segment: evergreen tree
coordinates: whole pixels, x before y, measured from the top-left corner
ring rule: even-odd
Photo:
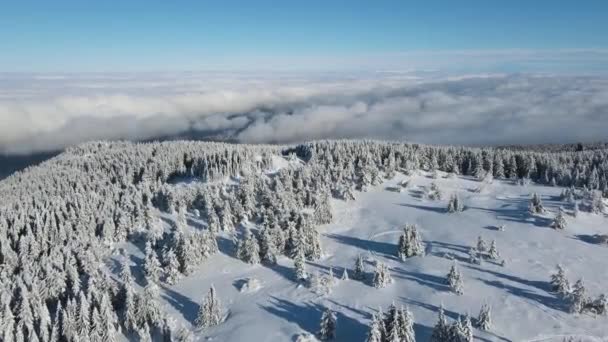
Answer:
[[[261,258],[263,262],[269,265],[275,265],[277,262],[277,256],[278,252],[276,248],[275,243],[276,238],[273,235],[274,230],[269,228],[265,228],[262,232],[261,236],[259,249]]]
[[[570,311],[573,313],[582,313],[585,307],[588,302],[588,298],[586,296],[586,290],[581,279],[579,279],[575,284],[572,291],[569,296],[570,302]]]
[[[436,324],[433,329],[430,340],[432,342],[450,342],[451,335],[450,331],[450,327],[445,316],[444,310],[443,306],[440,306],[438,314],[438,320]]]
[[[570,283],[566,277],[565,272],[561,264],[556,265],[557,272],[551,275],[551,279],[550,283],[551,283],[552,290],[561,296],[567,296],[570,292]]]
[[[305,260],[304,253],[300,252],[296,257],[294,260],[295,276],[296,280],[300,281],[303,280],[307,279],[306,265]]]
[[[321,340],[325,341],[326,340],[333,340],[336,335],[335,330],[336,332],[337,321],[336,314],[332,310],[328,308],[324,312],[321,319],[320,325],[320,329],[318,334]]]
[[[454,263],[451,267],[446,279],[448,279],[446,281],[450,288],[453,292],[459,295],[463,295],[463,285],[462,276],[456,265],[456,263]]]
[[[379,261],[376,261],[376,268],[374,272],[373,284],[375,288],[383,288],[387,286],[392,282],[392,278],[389,270],[387,265]]]
[[[563,210],[560,208],[558,213],[554,219],[553,224],[552,222],[551,227],[557,230],[563,230],[566,228],[567,224]]]
[[[491,241],[490,247],[487,254],[489,259],[494,260],[498,260],[500,256],[498,251],[497,248],[496,241],[494,240]]]
[[[381,318],[378,314],[374,313],[372,317],[372,319],[367,337],[366,342],[383,342],[383,336],[382,331],[383,331],[382,327],[383,323]]]
[[[404,229],[404,231],[399,240],[398,251],[398,255],[404,262],[408,257],[418,256],[423,254],[423,248],[420,236],[415,225],[408,225]]]
[[[488,331],[491,329],[492,322],[491,315],[491,309],[489,305],[485,304],[481,307],[476,323],[477,327],[481,330]]]
[[[237,255],[239,259],[247,263],[252,264],[256,264],[260,263],[260,259],[259,244],[256,237],[251,232],[249,229],[246,229],[243,239],[239,243],[237,247]]]
[[[540,197],[537,193],[533,193],[533,195],[530,202],[529,209],[530,213],[533,214],[541,214],[545,212],[545,210],[542,201]]]
[[[180,271],[179,272],[180,266],[179,261],[177,257],[172,248],[169,248],[166,252],[163,257],[165,264],[165,282],[170,285],[176,284],[179,280],[181,276]]]
[[[150,241],[147,241],[145,248],[145,258],[144,267],[145,275],[148,281],[157,282],[159,281],[162,271],[162,269],[156,253],[153,249]]]
[[[447,209],[448,213],[462,212],[464,210],[464,206],[458,195],[459,194],[452,194],[452,195],[448,203]]]
[[[356,259],[355,264],[354,270],[353,279],[361,280],[364,279],[365,275],[365,269],[363,261],[363,258],[361,254],[359,254]]]
[[[342,282],[343,281],[349,280],[348,272],[346,268],[344,268],[343,271],[341,278]]]
[[[196,326],[200,328],[207,328],[218,325],[222,322],[222,313],[221,304],[219,300],[216,295],[215,289],[212,285],[209,291],[204,299],[202,304],[200,305],[197,318],[195,322]]]

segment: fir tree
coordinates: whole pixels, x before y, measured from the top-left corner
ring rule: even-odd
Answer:
[[[558,213],[554,219],[553,224],[552,222],[551,227],[557,230],[563,230],[566,228],[567,224],[565,216],[563,210],[560,208]]]
[[[492,322],[491,315],[491,309],[489,305],[485,304],[481,307],[476,323],[477,327],[481,330],[488,331],[491,329]]]
[[[179,271],[180,267],[179,261],[177,257],[172,248],[171,248],[166,251],[163,258],[165,263],[165,282],[170,285],[173,285],[177,283],[181,276]]]
[[[327,340],[332,340],[336,337],[336,333],[337,320],[335,312],[334,312],[328,308],[324,312],[321,319],[320,325],[320,329],[318,334],[320,339],[324,341]]]
[[[204,299],[201,305],[200,304],[197,318],[195,322],[196,326],[203,329],[218,325],[222,322],[222,313],[221,304],[218,298],[217,298],[215,289],[212,285],[209,291]]]
[[[243,239],[239,243],[237,247],[237,255],[239,259],[247,263],[252,264],[259,264],[260,260],[259,244],[256,238],[249,229],[246,229]]]
[[[448,203],[447,209],[448,213],[463,212],[464,208],[463,204],[458,195],[459,194],[452,194],[452,195]]]
[[[158,282],[162,273],[162,269],[156,253],[153,249],[150,241],[147,241],[145,248],[145,258],[144,269],[146,278],[150,281],[154,282]]]
[[[387,286],[392,283],[392,278],[387,265],[377,260],[376,264],[376,268],[374,272],[373,284],[375,288],[383,288]]]
[[[383,323],[381,318],[378,314],[374,313],[372,317],[372,320],[370,324],[369,331],[367,337],[366,342],[383,342],[383,336],[382,331],[383,331],[382,327]]]
[[[356,259],[355,264],[354,270],[353,279],[361,280],[364,279],[365,275],[365,269],[363,261],[363,258],[361,254],[359,254]]]
[[[489,259],[494,260],[498,260],[500,256],[498,251],[497,248],[496,241],[494,240],[491,241],[490,247],[487,254]]]
[[[567,296],[570,292],[570,283],[566,277],[565,272],[561,264],[556,265],[557,272],[551,275],[551,279],[550,283],[551,283],[552,290],[561,296]]]
[[[439,309],[437,323],[433,329],[433,333],[431,335],[431,342],[447,342],[451,341],[450,338],[450,327],[446,319],[444,311],[442,305]]]
[[[456,263],[454,263],[451,267],[449,272],[446,278],[446,281],[450,288],[450,290],[459,295],[463,295],[463,285],[462,276],[456,265]]]
[[[295,275],[296,280],[301,281],[307,279],[306,265],[305,260],[304,254],[305,253],[301,252],[295,257],[294,261]]]
[[[588,302],[588,298],[586,296],[586,290],[581,279],[579,279],[575,284],[572,291],[569,296],[570,302],[570,311],[573,313],[582,313],[585,307]]]

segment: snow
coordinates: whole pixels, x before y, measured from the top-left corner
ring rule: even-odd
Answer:
[[[566,337],[573,336],[584,341],[601,341],[608,333],[608,317],[569,313],[564,302],[549,291],[548,280],[557,263],[564,265],[569,281],[584,280],[589,295],[595,297],[606,291],[608,246],[591,243],[594,235],[608,233],[608,218],[582,211],[576,219],[570,215],[572,206],[558,199],[563,188],[531,184],[522,186],[511,181],[495,180],[483,183],[468,177],[442,177],[435,179],[421,172],[410,176],[400,175],[363,193],[358,193],[355,201],[332,200],[334,222],[320,227],[324,254],[321,260],[307,263],[307,272],[326,275],[332,266],[337,282],[329,294],[319,295],[294,281],[293,261],[281,256],[276,266],[250,265],[235,259],[233,239],[225,234],[219,236],[220,253],[213,256],[191,274],[172,286],[163,285],[161,290],[164,308],[181,324],[192,327],[199,305],[210,286],[214,285],[228,317],[224,323],[205,331],[195,331],[196,340],[231,341],[282,341],[309,340],[304,336],[317,333],[323,310],[328,307],[337,313],[337,341],[364,341],[372,313],[379,307],[386,309],[392,303],[407,305],[414,315],[417,341],[427,341],[436,322],[438,308],[442,304],[450,321],[470,313],[475,318],[483,304],[491,305],[493,326],[489,332],[474,331],[477,339],[484,341],[561,341]],[[426,256],[409,258],[403,263],[397,256],[397,243],[405,223],[416,224],[425,244]],[[478,235],[488,242],[496,240],[500,257],[507,261],[504,267],[497,262],[483,261],[481,265],[468,264],[468,248],[476,245]],[[446,257],[449,253],[457,263],[464,280],[464,294],[459,296],[449,291],[444,279],[454,262]],[[385,288],[375,289],[370,282],[376,260],[387,263],[394,281]],[[367,280],[338,280],[346,267],[352,275],[356,256],[364,254]],[[529,197],[535,192],[541,196],[548,213],[531,216],[528,212]],[[551,230],[550,225],[561,205],[566,209],[567,228],[563,231]],[[456,192],[465,205],[464,212],[446,213],[447,201]],[[433,201],[425,198],[424,193],[434,181],[443,193],[442,200]],[[269,173],[298,162],[276,157]],[[409,187],[401,192],[385,190],[399,185],[409,179]],[[140,250],[128,246],[124,249],[138,258],[144,257]],[[506,225],[504,232],[497,228]],[[189,222],[198,223],[194,217]]]

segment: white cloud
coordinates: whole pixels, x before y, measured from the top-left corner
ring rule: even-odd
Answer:
[[[0,152],[13,153],[52,150],[93,139],[150,139],[158,137],[176,136],[235,140],[245,142],[293,142],[323,138],[359,138],[363,137],[406,140],[427,143],[476,144],[529,143],[605,140],[608,126],[608,78],[596,77],[513,75],[480,75],[474,76],[384,72],[352,74],[343,73],[321,74],[246,74],[216,73],[73,75],[12,75],[0,81]]]

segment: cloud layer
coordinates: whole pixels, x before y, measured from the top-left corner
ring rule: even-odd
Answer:
[[[475,144],[538,143],[606,140],[608,130],[608,78],[598,77],[516,75],[445,76],[428,73],[374,72],[357,74],[276,74],[271,75],[215,73],[43,75],[6,74],[0,76],[0,153],[21,154],[59,149],[88,140],[105,139],[124,139],[141,140],[176,137],[195,138],[261,143],[265,142],[284,143],[324,138],[377,138],[441,144]]]

